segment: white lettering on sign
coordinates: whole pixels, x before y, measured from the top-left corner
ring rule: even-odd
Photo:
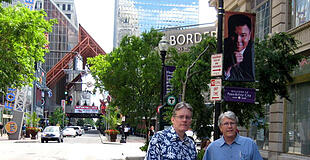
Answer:
[[[172,35],[169,37],[171,47],[172,46],[179,45],[190,44],[198,43],[202,41],[202,37],[201,33],[195,33],[193,34],[189,33],[185,35],[183,34],[179,34],[178,36]]]
[[[177,43],[180,45],[184,45],[185,41],[185,36],[183,34],[179,34],[181,35],[178,35],[177,39]],[[182,39],[182,41],[179,40]]]

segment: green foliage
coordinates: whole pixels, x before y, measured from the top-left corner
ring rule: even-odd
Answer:
[[[0,91],[6,91],[7,87],[19,87],[27,85],[31,85],[32,82],[35,78],[35,63],[40,62],[44,62],[44,54],[48,52],[48,49],[45,49],[45,45],[49,43],[48,42],[45,36],[46,32],[52,32],[52,25],[57,21],[53,20],[45,20],[46,14],[44,11],[31,11],[25,7],[20,4],[16,6],[3,8],[1,4],[0,7],[0,53],[0,63],[1,67],[0,72]]]
[[[143,146],[140,147],[140,150],[146,152],[147,152],[148,146],[149,146],[149,142],[147,141],[146,141]]]
[[[109,105],[106,110],[108,112],[104,115],[101,116],[106,120],[106,121],[108,125],[109,129],[114,129],[114,130],[116,129],[118,124],[121,124],[121,120],[122,119],[118,118],[119,113],[120,113],[118,109],[117,108],[117,107],[110,105]]]
[[[190,52],[178,53],[175,51],[171,51],[172,59],[168,62],[177,67],[173,75],[172,83],[174,87],[174,95],[182,95],[182,86],[185,81],[185,76],[187,68],[191,65],[202,52],[208,47],[207,51],[202,56],[197,62],[191,70],[191,75],[187,83],[186,88],[185,101],[192,105],[193,109],[193,116],[192,127],[194,131],[196,131],[199,138],[207,136],[211,136],[212,126],[212,118],[213,108],[207,108],[204,102],[204,98],[202,93],[208,91],[208,84],[211,78],[210,75],[211,58],[211,54],[215,53],[216,40],[212,37],[206,36],[201,42],[195,46],[191,48]]]
[[[11,3],[13,1],[11,0],[0,0],[0,2],[6,2]]]
[[[80,126],[84,126],[85,122],[82,118],[79,118],[77,121],[77,125]]]
[[[65,113],[63,111],[62,107],[57,107],[54,112],[49,118],[49,121],[51,125],[61,125],[59,126],[64,127],[64,123],[66,124],[67,123],[67,119],[66,121],[65,119],[63,124],[63,120],[65,117]]]
[[[198,151],[197,156],[197,160],[202,160],[205,152],[205,150],[203,149],[199,150]]]
[[[100,55],[96,57],[88,59],[88,63],[91,64],[90,71],[91,69],[92,74],[96,81],[96,86],[102,90],[100,91],[106,90],[113,97],[111,104],[119,107],[123,115],[130,115],[128,119],[139,119],[146,118],[147,127],[150,123],[150,119],[155,116],[157,107],[160,101],[160,92],[161,62],[160,57],[156,48],[160,39],[161,39],[162,33],[152,30],[148,33],[143,33],[141,37],[127,36],[122,39],[119,48],[114,49],[110,54],[104,55]]]
[[[85,118],[84,122],[86,123],[84,124],[90,124],[91,126],[95,126],[95,123],[93,119],[91,118]]]
[[[276,96],[288,99],[287,85],[292,79],[290,74],[304,56],[295,54],[293,53],[299,43],[291,36],[285,33],[278,33],[261,41],[256,40],[255,47],[255,52],[256,78],[259,82],[248,83],[232,82],[223,81],[223,86],[230,86],[260,89],[256,94],[256,100],[260,104],[254,104],[234,102],[221,102],[221,109],[223,111],[232,110],[238,116],[240,125],[243,126],[248,127],[251,122],[255,122],[264,117],[264,106],[274,103]],[[211,78],[210,73],[211,54],[215,53],[215,47],[216,42],[214,38],[210,37],[205,37],[202,42],[191,48],[190,53],[178,53],[175,51],[171,52],[173,56],[170,62],[177,67],[173,77],[173,85],[175,89],[175,95],[182,94],[182,85],[180,82],[185,82],[185,74],[188,67],[207,46],[210,46],[206,54],[202,56],[195,66],[191,70],[192,75],[189,79],[186,89],[185,101],[189,103],[193,106],[193,128],[197,133],[198,137],[210,136],[210,134],[213,129],[213,106],[206,107],[204,103],[204,92],[209,92],[208,84]],[[262,123],[260,127],[265,127]]]
[[[31,114],[26,112],[25,115],[26,113],[26,126],[29,127],[37,127],[40,120],[39,116],[38,118],[36,112],[34,112]]]

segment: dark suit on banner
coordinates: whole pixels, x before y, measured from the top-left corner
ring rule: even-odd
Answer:
[[[225,75],[225,80],[234,81],[254,81],[254,54],[254,46],[252,41],[249,41],[248,45],[247,46],[243,52],[243,60],[241,63],[237,64],[236,59],[234,53],[234,48],[231,40],[227,38],[224,42],[225,47],[224,56],[224,70],[231,66],[230,74],[229,75]]]

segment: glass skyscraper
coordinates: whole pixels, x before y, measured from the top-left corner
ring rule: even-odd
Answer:
[[[173,27],[191,25],[198,24],[199,20],[199,0],[115,0],[115,8],[114,31],[114,39],[113,46],[116,47],[118,46],[122,38],[126,35],[134,35],[138,36],[143,32],[147,32],[152,28],[157,29],[161,29]]]

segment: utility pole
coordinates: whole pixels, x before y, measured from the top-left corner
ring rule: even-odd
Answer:
[[[217,42],[217,53],[219,54],[223,54],[222,45],[222,40],[223,34],[222,36],[223,30],[223,17],[224,11],[223,6],[224,4],[223,0],[219,0],[218,11],[218,25]],[[219,139],[220,137],[220,132],[218,124],[218,118],[220,114],[221,110],[221,101],[216,101],[215,104],[215,109],[214,126],[214,140]]]

